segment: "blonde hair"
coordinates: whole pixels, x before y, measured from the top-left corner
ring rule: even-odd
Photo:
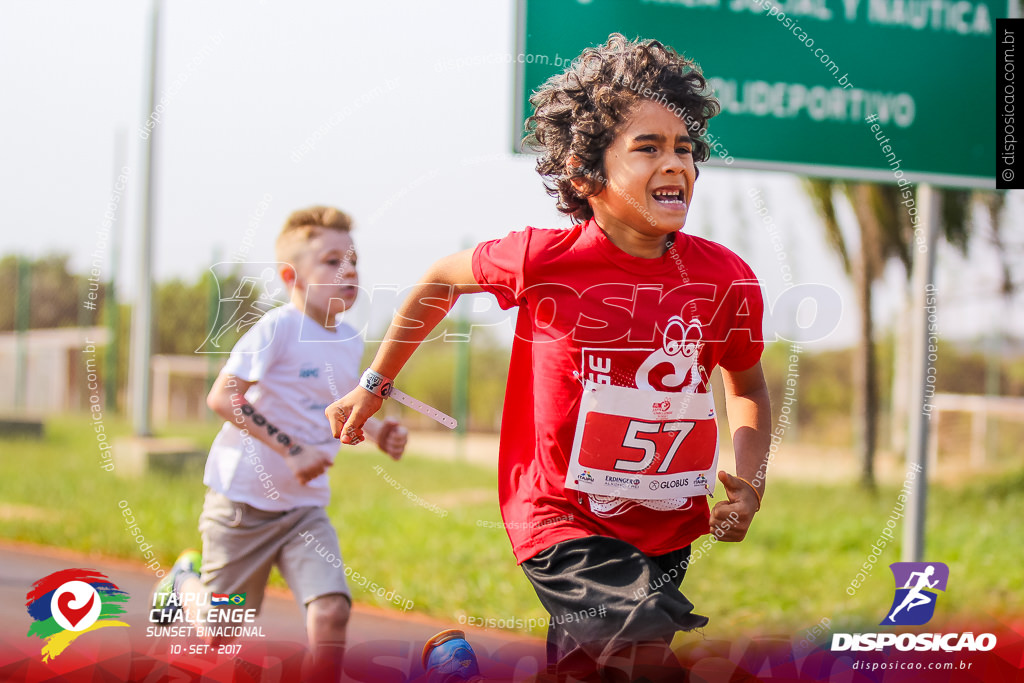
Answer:
[[[278,261],[292,264],[295,257],[299,252],[303,243],[307,242],[319,234],[322,229],[333,230],[345,233],[350,233],[352,226],[351,218],[345,213],[333,207],[321,206],[315,206],[307,209],[298,210],[289,215],[276,241],[275,250]]]

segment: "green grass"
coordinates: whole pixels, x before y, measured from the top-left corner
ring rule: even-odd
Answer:
[[[328,512],[337,529],[347,566],[415,604],[414,610],[453,622],[462,614],[499,619],[540,618],[546,615],[514,559],[504,530],[488,523],[499,522],[495,473],[488,469],[409,457],[397,464],[371,450],[345,453],[330,472],[334,494]],[[825,486],[773,481],[747,540],[739,544],[717,544],[690,568],[682,589],[701,613],[711,616],[708,637],[798,633],[828,618],[834,630],[877,626],[891,600],[893,584],[888,564],[899,560],[901,524],[855,596],[845,592],[870,553],[897,501],[898,488],[883,487],[873,496],[850,486]],[[200,471],[178,476],[159,474],[129,482],[103,470],[89,421],[81,416],[50,419],[45,441],[0,438],[0,473],[4,494],[0,509],[0,537],[143,561],[140,551],[125,526],[117,502],[125,500],[165,568],[183,547],[199,545],[196,521],[204,498]],[[1024,468],[998,477],[989,476],[952,488],[933,485],[929,491],[926,559],[945,562],[950,566],[950,585],[940,601],[937,620],[1018,619],[1024,610],[1024,548],[1018,539],[1024,538]],[[186,435],[208,445],[218,425],[210,423],[165,430],[166,435]],[[407,491],[447,512],[444,516],[415,503],[375,471],[376,465]],[[394,608],[393,604],[352,582],[356,601]],[[127,434],[128,425],[107,419],[107,429]]]

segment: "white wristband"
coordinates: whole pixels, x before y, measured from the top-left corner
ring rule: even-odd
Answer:
[[[392,380],[368,368],[363,374],[359,382],[359,386],[371,393],[384,399],[392,397],[397,401],[433,419],[444,426],[453,429],[457,426],[457,421],[446,414],[394,388]]]
[[[440,411],[412,397],[397,389],[392,388],[391,395],[395,400],[412,409],[436,421],[442,425],[450,429],[454,429],[458,424],[455,419]]]
[[[371,393],[386,400],[391,394],[394,381],[370,369],[366,369],[360,379],[359,386]]]

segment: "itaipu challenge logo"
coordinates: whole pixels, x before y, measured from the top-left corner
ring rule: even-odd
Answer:
[[[27,612],[34,620],[26,635],[37,637],[45,641],[41,651],[43,663],[60,655],[79,635],[107,627],[129,627],[127,623],[114,619],[125,612],[124,604],[130,596],[121,590],[103,574],[95,570],[74,568],[56,572],[36,581],[26,597]]]
[[[889,565],[894,576],[896,589],[892,605],[880,625],[918,626],[927,623],[933,616],[938,595],[937,591],[946,591],[949,574],[949,570],[946,564],[939,562],[900,562]]]

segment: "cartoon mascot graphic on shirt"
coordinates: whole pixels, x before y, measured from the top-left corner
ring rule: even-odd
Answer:
[[[638,365],[632,378],[638,391],[696,393],[701,389],[709,391],[709,376],[699,362],[699,356],[704,343],[702,325],[699,319],[693,317],[688,324],[679,316],[672,316],[664,328],[661,347],[653,350]],[[591,510],[599,516],[613,516],[621,514],[638,504],[656,510],[669,510],[684,509],[692,503],[689,497],[654,500],[642,500],[590,493],[588,497]]]
[[[637,370],[635,377],[635,385],[639,390],[696,392],[698,387],[706,382],[706,374],[698,362],[699,353],[703,345],[703,335],[700,321],[695,318],[687,326],[680,316],[673,316],[669,321],[664,332],[662,347],[652,352]]]

